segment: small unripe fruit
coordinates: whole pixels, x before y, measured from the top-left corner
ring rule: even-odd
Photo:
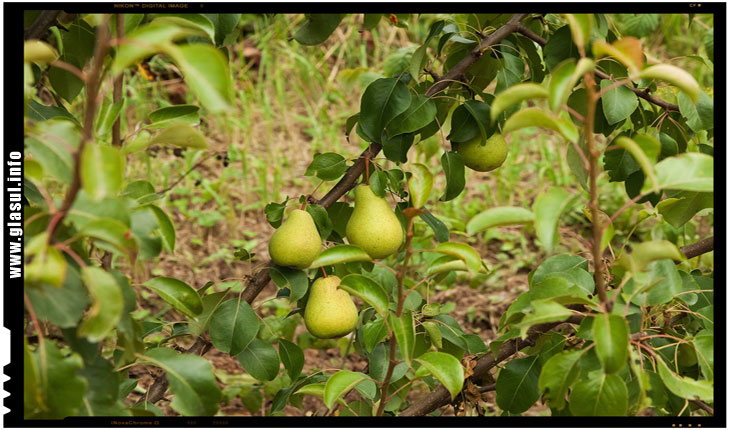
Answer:
[[[487,172],[495,169],[501,166],[507,157],[507,143],[501,134],[495,133],[488,139],[484,145],[480,145],[481,139],[481,134],[469,141],[456,144],[456,150],[462,157],[466,166],[476,171]]]

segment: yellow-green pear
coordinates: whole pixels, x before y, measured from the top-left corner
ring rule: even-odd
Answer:
[[[486,142],[484,145],[480,145],[481,141],[481,135],[477,135],[474,139],[462,143],[458,143],[456,150],[462,157],[466,166],[476,171],[487,172],[495,169],[501,166],[507,157],[507,144],[503,136],[499,133],[494,133]]]
[[[319,278],[312,284],[304,314],[305,325],[311,334],[319,338],[326,339],[344,336],[354,330],[358,317],[358,311],[349,294],[344,290],[338,288],[340,284],[340,278],[331,275],[325,278]]]
[[[360,247],[373,258],[377,259],[384,258],[396,252],[403,241],[403,232],[400,222],[386,200],[375,195],[369,186],[361,183],[355,190],[355,201],[354,210],[346,226],[346,235],[349,243]]]
[[[303,269],[308,268],[321,251],[322,242],[315,224],[310,214],[303,210],[298,209],[291,212],[286,220],[274,233],[269,243],[269,253],[273,262],[278,265]]]

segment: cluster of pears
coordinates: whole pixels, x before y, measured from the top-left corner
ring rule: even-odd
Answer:
[[[486,141],[485,145],[481,145],[481,135],[478,134],[476,137],[466,142],[456,144],[456,150],[462,157],[466,166],[476,171],[483,172],[491,171],[501,166],[507,157],[507,144],[503,136],[499,133],[495,133]]]
[[[386,200],[375,195],[369,185],[361,184],[355,189],[355,207],[346,227],[346,235],[349,243],[358,246],[375,259],[385,258],[398,250],[403,240],[403,232],[400,223]],[[319,338],[327,339],[344,336],[354,330],[358,317],[358,311],[350,295],[339,287],[341,280],[336,276],[329,275],[318,279],[312,284],[304,314],[305,325],[311,334]],[[322,241],[311,215],[304,210],[298,209],[291,212],[286,219],[273,235],[269,243],[269,252],[273,262],[278,265],[300,269],[307,269],[322,251]]]

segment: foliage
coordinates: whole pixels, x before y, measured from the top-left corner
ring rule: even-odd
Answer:
[[[429,415],[445,404],[435,395],[441,390],[465,411],[482,414],[489,370],[509,358],[495,373],[496,403],[503,415],[521,415],[543,399],[553,415],[635,415],[650,408],[655,415],[706,414],[714,399],[713,275],[685,258],[677,231],[696,228],[692,220],[713,221],[713,107],[711,74],[649,59],[646,38],[667,26],[673,15],[472,14],[436,17],[368,14],[354,21],[341,14],[310,14],[297,18],[292,51],[315,49],[341,27],[356,22],[366,34],[388,27],[411,33],[418,43],[390,55],[381,70],[350,70],[341,78],[363,88],[358,111],[327,120],[345,128],[348,140],[368,147],[360,158],[341,148],[312,149],[312,161],[301,175],[318,181],[329,197],[262,195],[261,219],[278,229],[292,203],[307,210],[326,246],[309,268],[301,269],[264,264],[245,287],[216,279],[198,288],[183,279],[146,274],[143,263],[176,252],[176,222],[169,207],[209,227],[234,210],[210,183],[198,179],[217,211],[192,213],[167,197],[178,181],[163,189],[129,174],[128,161],[159,147],[174,147],[191,172],[212,153],[215,116],[232,123],[230,112],[241,102],[233,72],[242,27],[272,25],[266,17],[214,14],[132,14],[123,16],[79,15],[48,39],[25,44],[25,306],[28,328],[24,352],[25,419],[41,419],[80,415],[133,415],[151,412],[123,403],[137,383],[129,369],[142,364],[163,369],[169,382],[170,407],[182,415],[216,415],[223,403],[238,395],[248,410],[259,411],[267,397],[267,415],[280,415],[287,403],[301,408],[303,396],[316,396],[339,415]],[[533,236],[547,258],[530,268],[528,289],[509,304],[499,321],[499,337],[487,345],[428,297],[457,275],[478,284],[496,272],[469,239],[492,235],[504,226],[518,226]],[[447,211],[462,210],[467,183],[478,180],[456,149],[460,143],[504,135],[513,148],[502,166],[490,174],[509,176],[517,140],[529,132],[557,140],[572,178],[543,187],[530,207],[494,203],[455,223]],[[305,349],[336,346],[335,342],[293,335],[313,283],[327,274],[341,277],[341,287],[360,302],[357,326],[345,340],[345,352],[367,357],[368,369],[361,372],[344,368],[304,371]],[[396,253],[379,261],[345,240],[351,205],[338,200],[361,179],[379,196],[391,202],[406,239]],[[155,105],[139,125],[124,116],[130,97],[110,97],[101,81],[144,82],[143,64],[156,62],[175,68],[191,93],[182,103]],[[594,261],[564,251],[562,229],[569,217],[586,224]],[[245,372],[236,382],[218,374],[198,348],[207,342],[239,361]],[[282,311],[266,317],[251,303],[270,278],[278,288]],[[712,68],[712,18],[692,18],[711,32],[698,61]],[[166,308],[154,317],[136,310],[141,297],[159,297]],[[431,140],[444,147],[435,167],[424,154]],[[256,256],[244,247],[224,258],[256,262]],[[657,225],[648,235],[633,234],[647,218]],[[41,326],[60,328],[62,336],[47,339]],[[109,44],[122,22],[125,35],[122,44]],[[432,392],[412,404],[410,390]]]

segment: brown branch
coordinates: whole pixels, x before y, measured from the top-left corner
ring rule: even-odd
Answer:
[[[60,10],[43,10],[30,27],[24,31],[24,40],[38,39],[42,37],[51,26],[55,23],[56,19],[61,12]]]
[[[684,246],[680,247],[680,251],[685,255],[687,259],[690,259],[714,250],[714,236],[712,236],[707,238],[703,239],[698,242]]]
[[[526,339],[513,339],[503,344],[498,351],[496,360],[491,352],[479,359],[469,379],[476,384],[495,366],[527,346],[533,346],[539,337],[543,334],[565,322],[552,322],[533,326],[528,332]],[[451,399],[448,391],[442,384],[422,398],[417,400],[408,408],[399,414],[399,416],[424,416],[434,411],[440,407],[449,404]],[[568,308],[575,309],[579,309],[581,306],[573,305]]]
[[[425,94],[429,97],[441,91],[450,85],[451,81],[456,80],[472,65],[478,60],[489,47],[496,44],[509,35],[517,31],[521,20],[528,16],[525,13],[515,14],[507,23],[506,23],[481,41],[479,45],[475,48],[463,59],[453,67],[443,76],[441,80],[435,83]]]
[[[113,85],[113,103],[119,103],[122,99],[124,73],[120,73],[117,77],[114,78]],[[121,117],[123,113],[121,112],[112,127],[112,145],[116,147],[121,147],[121,136],[120,132],[121,128]],[[116,14],[116,37],[118,41],[124,38],[124,14]]]
[[[100,87],[100,78],[105,56],[109,46],[108,43],[110,38],[108,20],[108,15],[103,23],[98,27],[97,36],[97,41],[91,67],[86,80],[86,95],[84,119],[81,142],[73,157],[74,165],[74,169],[71,183],[61,206],[56,214],[54,214],[55,223],[49,231],[49,240],[53,240],[55,232],[72,205],[81,186],[80,176],[81,164],[81,155],[87,143],[93,140],[94,120],[97,104],[96,98]]]
[[[661,107],[668,111],[674,111],[679,112],[679,108],[677,105],[669,103],[659,98],[652,96],[645,90],[635,88],[629,84],[625,84],[625,86],[633,92],[639,97],[644,99],[651,103]],[[547,40],[538,35],[522,24],[521,23],[517,25],[517,32],[529,38],[544,47],[547,42]],[[609,75],[599,70],[595,70],[595,75],[601,79],[608,79],[614,81],[616,80],[611,79]]]
[[[703,402],[699,400],[695,399],[690,399],[690,402],[694,403],[696,405],[710,414],[714,416],[714,409]]]

